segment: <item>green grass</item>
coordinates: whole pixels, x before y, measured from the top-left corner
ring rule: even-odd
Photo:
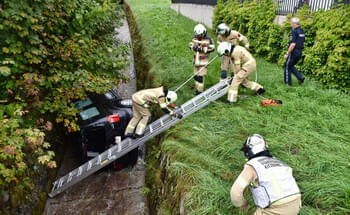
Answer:
[[[186,214],[253,214],[255,208],[249,192],[245,193],[249,201],[249,212],[243,213],[232,206],[229,194],[230,188],[245,162],[243,153],[238,150],[247,136],[253,133],[262,134],[266,139],[272,154],[289,164],[293,168],[295,177],[302,191],[303,207],[300,214],[350,214],[350,97],[338,91],[321,87],[317,82],[307,80],[302,86],[297,85],[295,78],[293,87],[288,87],[283,84],[283,73],[281,68],[258,58],[258,82],[268,90],[264,96],[268,98],[281,99],[284,104],[278,107],[261,107],[260,103],[262,98],[254,96],[250,90],[240,89],[240,94],[249,96],[241,99],[235,106],[228,106],[219,101],[194,114],[167,132],[166,137],[160,148],[162,154],[169,157],[170,163],[166,170],[168,184],[167,193],[156,197],[160,204],[158,214],[178,213],[178,206],[181,196],[186,192],[185,209]],[[196,23],[180,15],[170,9],[170,0],[128,0],[137,22],[146,52],[145,57],[151,63],[152,85],[157,86],[164,84],[173,90],[193,73],[191,51],[187,48],[192,36],[193,28]],[[162,174],[158,171],[154,161],[159,157],[159,151],[155,148],[149,153],[148,158],[151,165],[148,169],[148,178],[157,182]],[[220,59],[210,66],[206,84],[206,88],[216,83],[220,75]],[[182,89],[179,95],[179,104],[193,97],[193,82]],[[162,193],[150,190],[157,195]]]

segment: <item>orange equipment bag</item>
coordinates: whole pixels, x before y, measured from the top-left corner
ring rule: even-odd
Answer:
[[[263,107],[270,106],[277,106],[283,103],[282,102],[281,100],[267,99],[266,100],[262,100],[261,103],[261,104]]]

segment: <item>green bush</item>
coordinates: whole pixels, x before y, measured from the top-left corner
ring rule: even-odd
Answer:
[[[104,0],[0,0],[0,121],[2,125],[0,129],[0,191],[6,190],[12,192],[19,190],[25,190],[30,191],[33,185],[31,178],[34,172],[34,167],[42,165],[52,168],[57,166],[53,160],[54,152],[50,151],[50,144],[44,140],[45,132],[52,130],[52,123],[48,120],[51,116],[59,123],[63,123],[69,131],[79,130],[76,124],[76,117],[77,111],[71,102],[77,99],[85,98],[88,92],[104,93],[122,77],[117,72],[125,66],[127,49],[126,45],[120,44],[113,36],[115,27],[119,24],[118,21],[121,16],[117,1]]]
[[[298,66],[302,72],[330,87],[341,89],[349,94],[350,90],[350,5],[344,5],[340,4],[336,7],[327,11],[310,12],[309,8],[305,6],[297,12],[296,16],[301,19],[301,25],[306,33],[306,37],[305,48],[303,53],[304,59]],[[266,57],[271,62],[278,62],[282,66],[284,62],[283,56],[286,50],[286,45],[288,41],[288,36],[292,29],[289,24],[290,15],[288,15],[288,20],[281,26],[272,23],[275,15],[275,8],[279,5],[273,5],[273,0],[261,0],[245,1],[241,3],[237,0],[230,0],[225,2],[219,0],[214,12],[214,18],[213,23],[215,27],[222,22],[227,23],[232,29],[236,29],[247,36],[251,45],[251,51],[258,55]]]

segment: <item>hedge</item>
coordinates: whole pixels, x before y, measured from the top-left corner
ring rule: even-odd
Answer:
[[[0,0],[0,7],[0,139],[0,195],[5,191],[10,194],[11,207],[16,207],[24,202],[33,188],[33,178],[38,175],[38,167],[46,166],[50,168],[55,168],[54,153],[45,138],[45,132],[52,130],[52,122],[50,118],[67,127],[68,131],[74,131],[79,129],[76,123],[77,119],[77,111],[73,105],[73,100],[86,98],[88,92],[102,93],[106,91],[122,77],[117,71],[124,67],[128,50],[126,46],[118,43],[114,36],[114,30],[121,16],[118,1],[104,0]]]
[[[350,92],[350,4],[338,4],[331,9],[326,11],[311,12],[306,4],[301,10],[300,8],[295,16],[299,17],[301,21],[301,26],[306,33],[306,39],[305,48],[303,52],[303,58],[298,65],[299,69],[305,74],[329,87],[340,89],[348,93]],[[272,62],[278,62],[282,66],[284,62],[283,56],[286,51],[286,45],[289,39],[288,35],[292,30],[290,26],[289,21],[292,16],[291,14],[287,16],[287,21],[281,26],[273,23],[275,15],[275,10],[278,5],[274,4],[272,0],[261,0],[245,1],[242,3],[238,0],[232,0],[224,2],[219,0],[214,12],[213,26],[223,22],[228,24],[231,28],[239,31],[247,36],[251,45],[251,51],[257,55],[265,57]]]

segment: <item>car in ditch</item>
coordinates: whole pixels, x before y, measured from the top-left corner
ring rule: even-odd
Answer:
[[[115,137],[119,135],[123,141],[124,137],[124,132],[128,124],[132,117],[132,99],[123,99],[118,95],[117,88],[114,87],[105,94],[89,94],[86,100],[79,100],[74,103],[75,107],[80,110],[78,123],[80,127],[80,131],[78,135],[79,149],[83,161],[85,162],[103,152],[115,144]],[[114,162],[112,166],[116,169],[120,169],[127,166],[133,166],[137,164],[139,152],[138,147]]]

